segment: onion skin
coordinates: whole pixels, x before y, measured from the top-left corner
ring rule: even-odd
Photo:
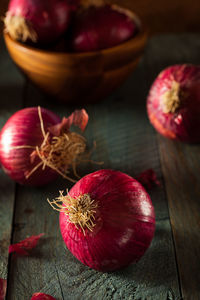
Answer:
[[[109,5],[102,6],[97,6],[99,7],[91,6],[84,9],[77,13],[71,26],[71,43],[70,43],[72,51],[77,52],[81,52],[94,51],[109,48],[117,45],[129,39],[134,36],[137,31],[137,28],[134,22],[134,20],[120,10],[115,9]]]
[[[161,72],[155,80],[150,90],[147,100],[147,111],[150,122],[160,134],[168,138],[188,143],[200,143],[200,66],[197,66],[189,64],[184,64],[182,65],[176,65],[168,67]],[[179,97],[181,102],[179,106],[174,112],[165,112],[163,101],[163,95],[172,89],[174,82],[179,84],[179,95],[183,95]]]
[[[24,18],[35,32],[37,37],[37,43],[44,44],[55,42],[62,36],[68,27],[71,16],[71,11],[70,6],[66,0],[10,0],[7,15],[10,16],[18,16]]]
[[[119,269],[139,260],[149,246],[153,237],[155,228],[155,218],[153,206],[149,196],[141,184],[131,177],[118,171],[108,170],[100,170],[84,177],[75,184],[70,191],[69,195],[74,198],[84,194],[89,194],[94,201],[98,204],[94,222],[96,224],[92,232],[86,229],[85,235],[80,228],[77,229],[74,224],[70,223],[69,218],[64,212],[60,212],[60,228],[63,239],[68,248],[76,258],[89,267],[103,272],[112,271]]]
[[[5,300],[6,293],[7,287],[7,280],[5,279],[0,278],[0,300]]]
[[[33,150],[25,148],[21,149],[12,149],[13,147],[18,146],[22,146],[26,145],[33,146],[40,146],[44,138],[41,132],[40,122],[38,112],[38,108],[34,107],[26,108],[18,111],[10,117],[2,129],[0,135],[0,161],[1,165],[4,170],[12,179],[21,184],[36,186],[43,185],[48,183],[54,180],[59,175],[54,171],[47,166],[43,171],[41,167],[34,172],[27,180],[25,176],[25,172],[32,170],[35,165],[37,165],[40,161],[39,157],[35,159],[34,163],[31,163],[30,156]],[[62,120],[55,114],[47,109],[41,108],[41,112],[44,123],[44,128],[47,132],[48,127],[55,125]]]
[[[13,244],[12,243],[9,247],[9,254],[12,253],[16,253],[16,254],[24,256],[29,255],[29,253],[32,249],[36,247],[40,238],[45,234],[43,233],[42,233],[38,235],[34,235],[27,238],[17,243]]]

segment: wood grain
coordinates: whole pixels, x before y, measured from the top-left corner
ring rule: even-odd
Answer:
[[[16,208],[13,229],[13,243],[17,242],[31,235],[36,235],[40,233],[45,233],[44,237],[41,239],[37,248],[33,250],[30,257],[16,257],[12,255],[9,273],[9,286],[8,299],[13,299],[17,300],[30,299],[33,293],[40,292],[44,292],[58,298],[56,299],[63,299],[58,277],[56,264],[57,260],[55,250],[56,248],[60,249],[59,240],[57,239],[58,231],[58,215],[51,210],[46,199],[53,193],[51,187],[41,189],[37,189],[26,187],[19,187],[16,197]]]
[[[158,140],[160,148],[161,161],[168,199],[170,215],[175,245],[183,299],[193,299],[195,300],[200,298],[200,255],[199,251],[200,247],[200,220],[199,213],[200,205],[199,201],[200,197],[200,192],[199,188],[200,184],[199,172],[200,168],[200,146],[192,146],[168,140],[158,136]],[[146,56],[148,60],[148,72],[147,77],[149,82],[165,67],[177,63],[189,63],[200,64],[200,59],[199,55],[200,47],[200,35],[185,35],[175,36],[171,35],[166,38],[162,36],[154,38]],[[173,45],[173,52],[168,51],[168,45]],[[155,52],[160,53],[156,57]]]
[[[199,176],[200,168],[200,146],[195,146],[185,145],[177,142],[169,141],[159,137],[161,156],[163,169],[163,173],[165,178],[172,226],[174,236],[181,283],[182,289],[183,299],[196,300],[200,299],[200,255],[199,251],[200,247],[200,195],[200,180]]]
[[[2,128],[5,123],[15,110],[20,108],[23,100],[22,96],[22,92],[24,80],[16,69],[8,55],[2,40],[1,38],[0,45],[0,128]],[[12,221],[14,212],[15,192],[15,184],[4,173],[2,169],[0,172],[0,189],[1,193],[0,202],[0,278],[7,278],[8,254],[8,248],[11,240],[12,230]],[[10,74],[10,69],[12,71]]]
[[[140,299],[157,300],[178,299],[180,295],[174,250],[167,204],[164,189],[156,188],[150,193],[155,206],[156,216],[156,234],[151,246],[141,260],[125,269],[117,272],[103,274],[90,269],[78,262],[64,246],[60,233],[57,213],[51,210],[47,203],[45,198],[52,198],[58,195],[58,189],[62,190],[72,186],[66,181],[60,180],[51,185],[41,189],[19,188],[16,200],[15,224],[22,220],[24,224],[23,228],[14,231],[14,241],[22,240],[28,234],[46,233],[46,237],[40,247],[35,250],[32,256],[11,261],[10,280],[8,300],[21,300],[21,294],[27,299],[33,292],[42,291],[64,300],[79,299],[97,299],[101,300],[108,299]],[[160,180],[162,179],[156,136],[147,119],[145,107],[145,95],[147,91],[147,84],[142,85],[148,62],[145,58],[126,83],[115,93],[110,97],[99,103],[85,106],[90,116],[89,124],[85,134],[90,146],[95,139],[97,147],[92,157],[95,161],[104,161],[104,168],[118,169],[134,176],[148,168],[154,168]],[[27,89],[26,100],[26,105],[30,106],[39,104],[53,110],[61,115],[68,115],[76,106],[71,107],[59,104],[48,97],[44,98],[33,86],[29,85]],[[94,165],[86,165],[79,169],[80,176],[99,168]],[[33,212],[30,216],[26,214],[26,210]]]

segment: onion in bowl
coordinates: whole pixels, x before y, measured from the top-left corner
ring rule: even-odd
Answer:
[[[71,18],[71,13],[73,9],[71,7],[67,0],[10,0],[6,16],[4,20],[6,33],[7,31],[13,39],[23,42],[31,42],[43,45],[56,42],[64,33],[67,29]]]
[[[139,29],[137,23],[135,16],[128,10],[120,7],[116,5],[103,4],[102,5],[100,1],[100,5],[89,5],[81,7],[76,13],[71,25],[70,47],[73,52],[87,52],[110,48],[120,44],[128,40],[136,35]]]

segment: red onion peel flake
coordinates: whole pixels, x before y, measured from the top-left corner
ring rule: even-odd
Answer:
[[[159,180],[158,181],[157,176],[154,170],[152,169],[148,169],[141,173],[136,177],[136,181],[137,179],[145,188],[149,189],[149,190],[153,188],[153,186],[157,185],[160,186],[161,184]]]
[[[4,300],[6,295],[7,284],[7,280],[5,279],[0,278],[0,300]]]
[[[69,131],[71,126],[74,125],[78,127],[83,131],[84,131],[87,125],[89,117],[88,116],[88,115],[84,109],[80,109],[82,110],[76,110],[67,118],[64,117],[60,123],[50,127],[49,130],[54,136],[58,136],[62,134],[63,132],[67,132]]]
[[[38,243],[39,239],[45,234],[43,233],[42,233],[38,235],[34,235],[27,238],[23,240],[18,243],[14,244],[11,244],[9,247],[9,253],[14,253],[18,254],[22,256],[26,256],[29,255],[29,251],[30,251],[34,248],[35,248]]]

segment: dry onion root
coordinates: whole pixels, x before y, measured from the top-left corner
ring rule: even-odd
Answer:
[[[61,212],[63,212],[68,216],[71,223],[74,224],[77,229],[80,227],[85,236],[85,231],[86,227],[88,229],[92,232],[95,225],[95,215],[97,207],[97,202],[96,204],[94,200],[92,200],[89,194],[80,195],[79,197],[74,198],[69,195],[68,191],[67,190],[67,195],[63,195],[64,191],[60,191],[60,195],[55,199],[51,201],[48,198],[47,200],[54,210]]]
[[[12,16],[8,11],[6,14],[6,17],[3,19],[5,27],[5,32],[10,34],[11,37],[15,40],[25,42],[30,39],[32,42],[36,43],[37,41],[37,34],[35,31],[29,24],[25,19],[19,16]]]
[[[78,133],[73,132],[61,133],[61,135],[57,136],[50,137],[50,132],[45,132],[44,129],[43,121],[40,107],[38,107],[38,112],[40,120],[41,129],[44,139],[40,147],[36,146],[34,151],[31,153],[31,158],[33,162],[36,154],[40,158],[41,162],[36,165],[30,172],[27,172],[26,176],[27,180],[41,165],[43,170],[47,166],[54,170],[64,178],[70,180],[71,182],[75,182],[78,180],[73,179],[66,175],[69,171],[69,168],[72,168],[74,174],[78,179],[79,177],[76,170],[76,165],[81,162],[81,154],[85,153],[86,147],[86,139]]]

